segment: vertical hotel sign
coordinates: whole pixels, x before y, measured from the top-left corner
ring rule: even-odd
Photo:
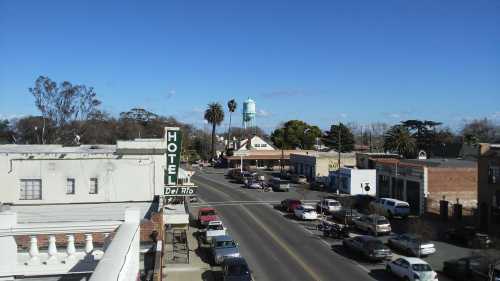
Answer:
[[[164,182],[166,186],[173,186],[177,185],[178,174],[179,168],[180,159],[180,155],[182,140],[182,135],[180,129],[177,127],[167,127],[166,130],[167,150],[166,157],[167,161],[166,166],[165,177]]]

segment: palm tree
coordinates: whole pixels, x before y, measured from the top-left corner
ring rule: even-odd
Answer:
[[[204,119],[209,123],[212,124],[212,159],[215,159],[215,134],[216,126],[221,124],[224,119],[224,112],[222,107],[220,103],[215,102],[213,103],[208,104],[208,108],[206,110],[204,115]]]
[[[384,135],[384,149],[387,151],[395,151],[399,154],[408,157],[414,154],[416,149],[416,140],[412,137],[410,132],[406,126],[402,125],[395,125],[390,128]]]
[[[230,134],[231,126],[232,113],[236,110],[237,106],[237,104],[235,100],[233,99],[231,99],[227,104],[230,113],[230,117],[228,131],[228,147],[231,138]]]

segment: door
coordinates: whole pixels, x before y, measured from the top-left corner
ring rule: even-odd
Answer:
[[[419,182],[411,181],[407,181],[407,187],[406,185],[407,193],[407,202],[409,203],[410,207],[410,213],[413,215],[418,215],[422,214],[420,206],[421,208],[420,202],[422,202],[421,197],[420,187],[420,183]]]

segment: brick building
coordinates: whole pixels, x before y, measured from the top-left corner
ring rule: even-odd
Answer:
[[[375,163],[377,174],[377,197],[384,197],[394,198],[406,201],[410,204],[411,211],[415,214],[422,214],[427,212],[439,213],[439,200],[444,199],[453,203],[458,200],[465,208],[475,208],[477,205],[477,163],[474,161],[451,159],[377,159]]]
[[[480,156],[478,160],[478,201],[480,218],[479,223],[482,230],[496,233],[500,233],[500,144],[480,144]]]

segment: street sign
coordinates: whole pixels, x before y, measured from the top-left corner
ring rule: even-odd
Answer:
[[[165,173],[164,184],[168,186],[173,186],[177,185],[177,181],[179,168],[180,158],[180,154],[182,146],[182,135],[180,129],[177,127],[166,127],[167,151],[167,157],[166,169]]]
[[[242,157],[244,157],[249,156],[249,152],[248,151],[244,151],[245,150],[241,151],[235,151],[233,152],[233,156]]]
[[[165,186],[164,189],[164,195],[167,196],[191,196],[196,194],[197,192],[197,187],[195,186]]]

